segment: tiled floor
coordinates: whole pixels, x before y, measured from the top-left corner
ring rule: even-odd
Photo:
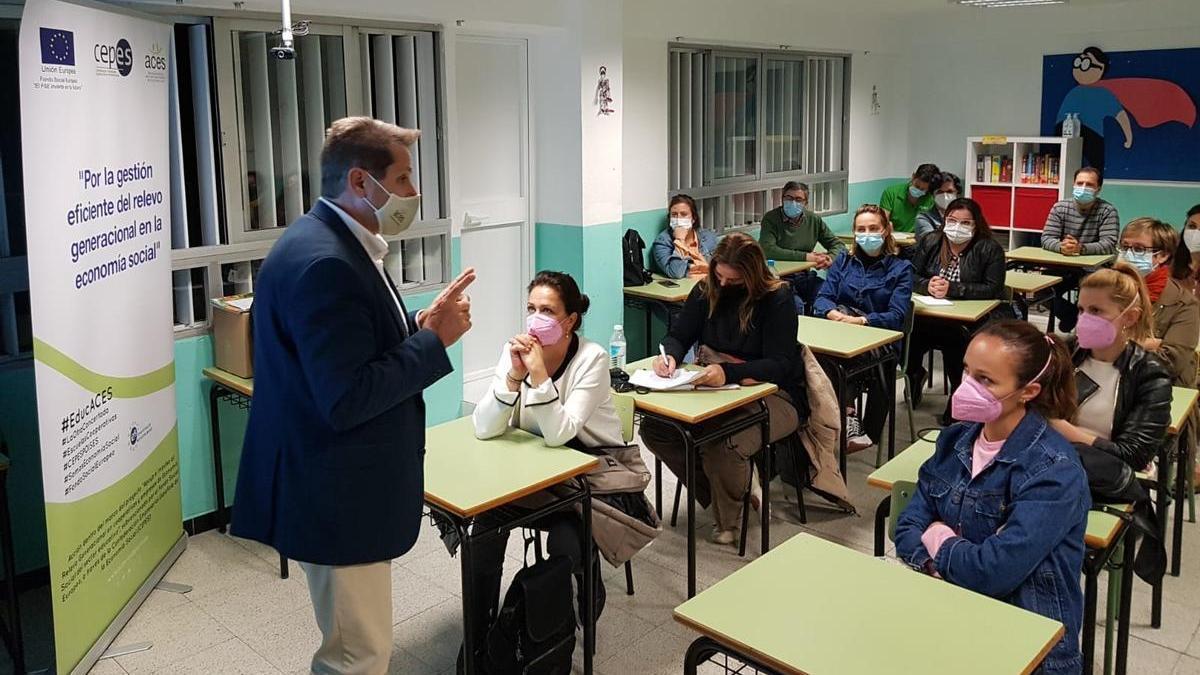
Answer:
[[[92,672],[102,675],[129,673],[304,673],[318,638],[302,571],[293,563],[291,579],[279,580],[275,552],[254,543],[211,532],[194,537],[166,579],[194,587],[185,596],[155,590],[114,644],[153,641],[153,649],[101,662]],[[604,567],[609,601],[599,626],[596,671],[610,675],[680,673],[684,651],[695,635],[672,620],[670,611],[685,598],[685,528],[681,526],[669,529],[634,561],[636,596],[626,596],[622,569]],[[451,673],[461,636],[458,559],[451,559],[428,524],[414,550],[393,564],[394,643],[391,673]],[[1167,577],[1163,628],[1149,629],[1150,590],[1142,583],[1135,585],[1129,673],[1200,674],[1200,529],[1188,524],[1184,544],[1184,574],[1179,578]],[[859,515],[849,516],[821,507],[816,497],[808,497],[808,526],[798,526],[793,490],[773,487],[773,544],[804,531],[871,553],[873,508],[882,494],[864,483],[874,458],[874,449],[851,457],[848,480]],[[698,548],[698,582],[702,590],[745,563],[732,547],[718,547],[702,539]],[[946,399],[930,393],[917,412],[917,427],[932,426]],[[49,659],[46,645],[32,645],[31,668],[44,668]],[[907,419],[898,415],[898,446],[908,445]],[[517,537],[512,538],[510,575],[518,565]],[[758,528],[751,530],[749,560],[758,547]],[[698,515],[699,533],[708,532],[708,515]],[[28,595],[28,604],[45,603],[44,593]],[[673,477],[665,476],[665,495],[673,494]],[[0,673],[11,666],[0,661]]]

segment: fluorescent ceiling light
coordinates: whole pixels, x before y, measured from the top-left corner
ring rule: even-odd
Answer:
[[[1009,7],[1066,4],[1069,0],[951,0],[951,2],[964,6],[992,8]]]

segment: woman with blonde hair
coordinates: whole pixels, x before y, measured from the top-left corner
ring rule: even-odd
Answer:
[[[1113,268],[1100,270],[1086,277],[1080,285],[1078,308],[1080,313],[1075,335],[1071,341],[1079,407],[1074,421],[1052,420],[1051,425],[1070,442],[1089,446],[1120,458],[1136,472],[1147,468],[1167,434],[1172,396],[1172,379],[1167,367],[1140,344],[1153,335],[1153,310],[1146,285],[1140,273],[1129,264],[1118,262]]]

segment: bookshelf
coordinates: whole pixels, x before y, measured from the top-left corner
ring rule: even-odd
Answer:
[[[1024,233],[1041,233],[1050,209],[1055,202],[1070,197],[1074,172],[1080,167],[1082,142],[1081,138],[980,136],[967,138],[966,150],[965,194],[979,203],[990,226],[1003,241],[1001,234],[1006,231],[1009,249],[1022,245],[1020,238]]]

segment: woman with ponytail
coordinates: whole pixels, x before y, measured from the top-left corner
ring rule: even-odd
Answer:
[[[934,454],[920,469],[916,493],[896,523],[896,554],[913,567],[965,588],[996,598],[1063,623],[1067,630],[1042,663],[1039,673],[1079,673],[1082,663],[1079,642],[1084,602],[1079,582],[1085,549],[1083,540],[1091,501],[1087,479],[1073,446],[1051,428],[1053,419],[1071,418],[1075,412],[1073,366],[1065,345],[1026,322],[1007,320],[987,324],[974,336],[965,353],[963,382],[952,396],[953,417],[961,421],[941,431]]]
[[[1080,287],[1078,307],[1080,314],[1075,336],[1071,341],[1079,409],[1073,421],[1066,418],[1054,422],[1055,429],[1073,443],[1087,445],[1122,459],[1135,471],[1146,469],[1165,439],[1170,419],[1172,377],[1163,362],[1144,349],[1140,343],[1153,336],[1152,309],[1148,290],[1140,273],[1129,264],[1119,262],[1110,269],[1102,269],[1085,278]]]

